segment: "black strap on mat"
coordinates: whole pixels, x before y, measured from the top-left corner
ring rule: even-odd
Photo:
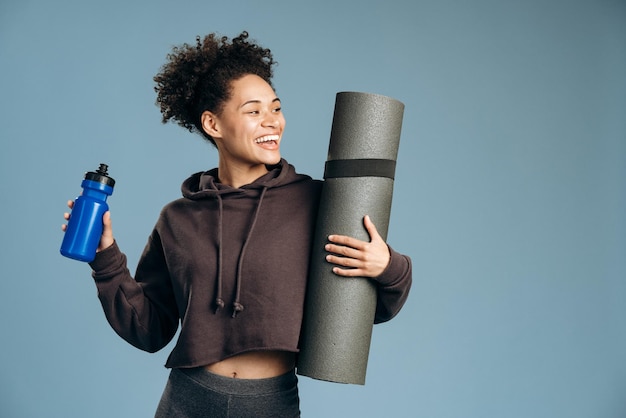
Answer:
[[[348,177],[385,177],[395,179],[395,173],[396,161],[385,159],[346,159],[342,160],[330,160],[325,163],[324,179]]]

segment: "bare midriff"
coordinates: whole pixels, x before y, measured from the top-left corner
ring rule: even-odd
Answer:
[[[279,376],[286,373],[295,367],[295,353],[280,351],[255,351],[240,354],[206,366],[205,369],[211,372],[219,375],[233,378],[250,379],[259,379]]]

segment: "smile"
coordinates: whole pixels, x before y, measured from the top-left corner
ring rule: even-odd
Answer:
[[[255,141],[254,142],[258,144],[267,142],[274,141],[278,142],[279,138],[280,138],[279,135],[268,135],[255,139]]]

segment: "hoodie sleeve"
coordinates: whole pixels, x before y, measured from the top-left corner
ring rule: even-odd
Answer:
[[[381,275],[374,279],[377,284],[377,292],[378,298],[374,323],[380,323],[385,322],[397,315],[407,299],[412,282],[412,268],[411,259],[407,256],[398,253],[389,247],[391,257],[389,264],[385,270]]]
[[[101,303],[107,320],[118,335],[137,348],[150,352],[156,352],[168,344],[174,336],[178,326],[178,315],[174,296],[158,235],[154,231],[145,248],[138,265],[136,276],[142,280],[137,282],[128,271],[126,257],[115,243],[110,247],[97,253],[95,260],[90,263]]]

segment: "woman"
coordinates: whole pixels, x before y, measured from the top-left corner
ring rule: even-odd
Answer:
[[[164,207],[142,255],[133,278],[126,267],[126,258],[114,240],[109,212],[103,216],[103,232],[95,260],[90,263],[101,303],[109,323],[121,337],[142,350],[154,353],[169,343],[180,326],[180,336],[165,365],[172,370],[156,414],[160,417],[222,416],[291,417],[300,416],[295,363],[302,318],[308,266],[321,183],[299,173],[280,156],[285,121],[280,102],[271,84],[273,60],[270,50],[249,41],[245,31],[232,40],[211,34],[193,44],[174,48],[162,70],[155,78],[157,98],[165,122],[172,120],[191,131],[198,132],[217,147],[219,157],[218,168],[193,175],[182,184],[183,196]],[[411,259],[390,250],[367,215],[363,222],[372,239],[367,242],[340,235],[331,235],[325,248],[336,275],[370,277],[378,284],[377,323],[391,319],[405,302],[411,282]]]

